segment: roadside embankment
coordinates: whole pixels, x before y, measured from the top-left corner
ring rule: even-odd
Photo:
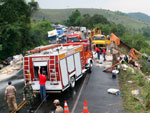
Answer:
[[[133,67],[130,65],[127,66],[130,68],[125,69],[121,68],[120,70],[119,79],[120,88],[121,92],[121,97],[122,95],[124,109],[126,113],[149,113],[150,111],[150,84],[148,78],[144,76],[143,75],[138,69]]]

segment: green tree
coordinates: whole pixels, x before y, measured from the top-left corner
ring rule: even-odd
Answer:
[[[91,24],[90,22],[91,26],[92,27],[97,24],[101,23],[102,24],[109,24],[109,21],[102,15],[98,15],[96,14],[92,16],[90,20]]]
[[[110,25],[104,24],[96,24],[95,27],[97,27],[101,29],[102,33],[103,34],[108,35],[112,32],[111,31]]]
[[[81,24],[82,16],[78,16],[78,17],[75,21],[75,25],[78,26],[82,25]]]
[[[117,28],[116,24],[112,23],[111,24],[110,28],[111,26],[111,32],[117,35],[118,35],[117,32],[118,32],[118,28]]]
[[[13,23],[17,21],[23,22],[25,23],[29,23],[30,21],[30,12],[29,7],[25,2],[24,0],[4,0],[4,4],[2,5],[1,6],[0,14],[1,14],[2,21],[4,22],[4,21],[8,23]]]
[[[3,43],[3,56],[11,56],[19,52],[20,50],[18,49],[22,48],[19,46],[21,46],[19,42],[21,41],[20,39],[21,35],[20,30],[21,30],[21,26],[14,24],[10,24],[12,25],[8,24],[4,27],[8,27],[3,31],[3,35],[5,38],[4,37],[2,41]]]
[[[119,36],[123,36],[123,35],[126,31],[126,29],[122,24],[118,24],[117,27],[117,35]]]
[[[90,21],[91,18],[89,14],[84,14],[81,20],[81,26],[84,26],[88,28],[91,28]]]
[[[147,42],[146,41],[145,37],[141,34],[131,34],[133,35],[124,34],[121,38],[121,40],[132,48],[134,48],[138,50],[139,51],[140,51],[144,48],[149,48],[149,46]]]
[[[76,11],[73,11],[71,16],[69,16],[69,20],[67,21],[68,23],[68,25],[73,26],[77,26],[75,25],[79,23],[79,20],[81,17],[80,18],[81,14],[79,10],[74,10]],[[77,19],[78,19],[78,20],[77,21]]]
[[[1,38],[3,58],[17,54],[22,52],[27,48],[25,47],[29,47],[32,45],[28,45],[28,42],[31,42],[30,35],[30,19],[31,15],[36,9],[36,5],[32,3],[35,1],[33,0],[28,4],[23,0],[3,0],[3,4],[1,5],[0,6],[0,38]],[[33,7],[35,8],[32,8]]]
[[[50,22],[44,21],[42,21],[35,24],[32,24],[31,29],[31,35],[32,43],[35,44],[31,46],[33,47],[37,47],[36,46],[48,44],[48,38],[47,40],[48,34],[47,32],[52,30],[52,27]]]
[[[142,28],[142,30],[140,31],[142,31],[144,36],[148,39],[150,39],[150,27],[144,27],[146,28]]]
[[[121,35],[122,37],[125,32],[126,34],[126,28],[121,24],[116,25],[115,23],[111,23],[110,28],[111,26],[111,32],[115,34],[120,37]]]
[[[39,7],[38,2],[35,2],[35,0],[30,0],[32,1],[28,3],[29,9],[31,13],[30,12],[31,16],[36,10],[37,12],[37,10]]]

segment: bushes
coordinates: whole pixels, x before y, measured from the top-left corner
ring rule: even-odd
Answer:
[[[130,69],[128,69],[125,71],[124,71],[121,69],[119,76],[120,85],[121,89],[120,88],[123,100],[123,105],[126,113],[132,113],[130,112],[139,113],[149,113],[150,111],[150,82],[148,82],[144,76],[138,71],[140,70],[135,69],[136,75],[133,75]],[[145,106],[143,106],[136,98],[135,100],[135,96],[131,94],[132,89],[133,90],[137,90],[137,88],[140,92],[140,94],[136,96],[143,100],[143,102]],[[128,83],[128,80],[131,80],[132,82],[133,83]]]
[[[102,24],[110,24],[110,22],[102,15],[94,14],[96,15],[90,16],[89,14],[85,14],[82,16],[79,10],[74,10],[76,11],[73,11],[71,16],[69,18],[65,23],[70,26],[84,26],[91,29],[92,28],[97,24],[101,23]]]
[[[47,32],[53,29],[52,28],[52,27],[50,22],[46,21],[40,21],[42,22],[38,22],[31,25],[31,33],[30,31],[31,35],[32,43],[32,47],[35,47],[40,45],[44,45],[48,44],[48,37],[47,39],[48,35]]]
[[[35,11],[37,6],[37,2],[33,2],[35,1],[33,0],[28,4],[23,0],[4,0],[4,4],[1,4],[0,11],[1,16],[0,21],[0,39],[2,46],[2,50],[0,51],[2,54],[1,56],[0,54],[0,59],[4,59],[10,56],[14,56],[13,55],[22,53],[27,48],[31,47],[32,43],[32,40],[30,36],[30,29],[31,31],[30,22],[30,18],[33,12],[34,11]]]
[[[147,41],[143,35],[141,34],[134,34],[130,35],[128,34],[124,34],[120,39],[125,43],[131,47],[132,48],[134,48],[138,50],[139,51],[143,48],[149,48],[149,46],[147,42],[145,41]]]

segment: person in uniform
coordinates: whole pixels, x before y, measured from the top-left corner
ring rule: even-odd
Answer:
[[[35,94],[33,93],[33,89],[29,82],[30,81],[26,81],[26,84],[23,89],[23,101],[27,100],[25,101],[27,101],[27,105],[29,106],[29,110],[32,110],[33,108],[34,98]]]
[[[17,107],[16,98],[16,89],[13,85],[12,87],[12,84],[10,80],[8,83],[8,85],[5,91],[4,97],[5,101],[7,98],[7,102],[10,113],[12,110],[11,104],[12,102],[15,110],[16,111],[17,111]]]
[[[60,105],[60,101],[57,99],[55,99],[53,103],[56,108],[55,113],[63,113],[64,112],[62,107]]]

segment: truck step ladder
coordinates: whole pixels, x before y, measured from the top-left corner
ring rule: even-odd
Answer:
[[[57,58],[56,60],[57,56],[53,56],[53,59],[50,55],[49,65],[50,69],[49,67],[50,76],[50,80],[53,84],[57,84],[58,83],[57,78],[58,72],[56,72],[56,62]],[[51,63],[52,62],[54,63]]]
[[[28,73],[28,78],[25,77],[26,82],[27,81],[31,81],[31,74],[29,69],[30,69],[30,58],[27,59],[29,60],[25,60],[24,58],[24,62],[27,62],[27,65],[23,65],[29,68],[28,69],[25,69],[24,67],[24,75],[26,70]]]

